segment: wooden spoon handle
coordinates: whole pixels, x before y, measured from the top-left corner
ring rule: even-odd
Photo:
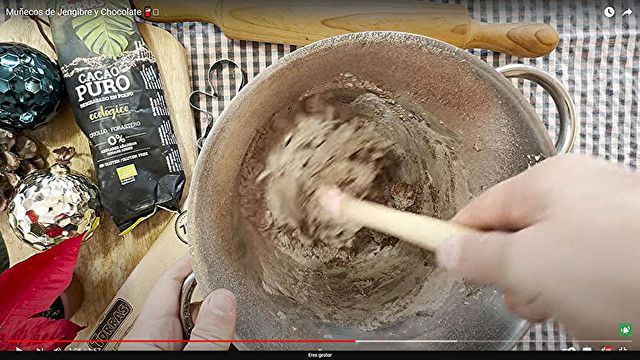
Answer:
[[[370,201],[360,200],[347,196],[343,201],[340,209],[340,213],[344,220],[397,237],[429,250],[434,250],[448,238],[455,235],[473,232],[474,230],[454,223],[425,216],[393,209]]]

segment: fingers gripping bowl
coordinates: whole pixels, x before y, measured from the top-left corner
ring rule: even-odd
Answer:
[[[279,279],[294,285],[299,280],[288,276],[301,270],[294,264],[264,255],[275,249],[273,242],[260,235],[240,210],[243,164],[258,135],[271,126],[276,113],[296,103],[303,97],[339,84],[334,80],[348,74],[375,86],[393,103],[406,104],[430,129],[451,139],[456,160],[465,166],[466,186],[452,191],[451,198],[460,199],[463,190],[474,196],[491,186],[524,170],[538,158],[552,156],[556,151],[538,117],[531,107],[505,77],[468,53],[430,38],[399,32],[366,32],[334,37],[297,50],[266,69],[239,93],[220,116],[204,146],[196,168],[196,180],[189,198],[188,230],[195,276],[206,293],[220,287],[230,288],[236,295],[238,302],[237,338],[242,339],[339,339],[492,340],[497,342],[391,343],[324,343],[324,349],[491,349],[507,347],[525,331],[526,323],[507,314],[499,291],[452,281],[436,307],[404,312],[390,321],[374,326],[364,326],[314,313],[313,306],[325,304],[335,294],[311,284],[313,296],[302,301],[296,294],[273,290],[273,284],[265,284],[266,274],[278,274]],[[565,89],[546,74],[521,66],[503,69],[505,76],[520,76],[539,82],[555,98],[562,121],[557,150],[564,152],[572,147],[575,124],[573,108]],[[375,315],[396,299],[389,299],[374,292],[349,305]],[[264,349],[317,349],[315,343],[244,343],[239,348]],[[406,286],[400,277],[389,281]],[[470,196],[458,200],[461,207]],[[409,129],[408,137],[418,136]],[[417,289],[425,283],[414,283]],[[183,292],[189,293],[188,283]],[[414,282],[425,278],[415,277]]]

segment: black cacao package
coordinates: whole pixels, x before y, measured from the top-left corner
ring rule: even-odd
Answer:
[[[158,207],[173,210],[177,210],[185,181],[185,177],[155,58],[144,42],[136,26],[134,13],[127,0],[69,0],[55,1],[51,0],[47,3],[54,13],[49,18],[58,57],[71,102],[76,121],[89,140],[102,203],[114,220],[122,234],[126,234],[139,223],[153,214]]]

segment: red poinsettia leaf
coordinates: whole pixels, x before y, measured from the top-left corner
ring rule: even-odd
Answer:
[[[67,320],[55,320],[42,317],[36,317],[24,320],[12,327],[4,336],[6,336],[5,341],[0,343],[0,350],[15,350],[16,346],[23,350],[54,350],[57,348],[64,349],[71,342],[42,342],[42,340],[73,340],[79,331],[84,328]],[[31,342],[25,342],[25,340],[34,340]],[[14,340],[20,340],[18,343]]]
[[[10,333],[14,327],[19,328],[23,322],[34,315],[46,310],[63,291],[70,285],[79,250],[84,235],[80,235],[74,238],[65,241],[44,252],[34,255],[0,274],[0,287],[3,293],[0,297],[0,339],[7,339],[6,333]]]

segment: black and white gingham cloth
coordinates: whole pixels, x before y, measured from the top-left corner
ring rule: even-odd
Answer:
[[[636,171],[638,160],[638,129],[640,122],[638,118],[640,53],[640,42],[637,17],[640,13],[640,1],[575,0],[467,1],[456,0],[446,2],[466,5],[474,19],[490,22],[528,21],[549,23],[561,33],[559,47],[546,58],[523,59],[483,50],[469,51],[495,67],[513,63],[529,64],[549,72],[562,82],[573,96],[579,120],[578,127],[579,132],[573,152],[594,155],[626,166]],[[230,40],[214,25],[197,22],[156,24],[169,31],[185,46],[189,55],[194,90],[208,91],[208,69],[217,59],[229,58],[241,65],[249,80],[275,61],[295,50],[294,46]],[[581,345],[574,342],[567,336],[562,325],[550,321],[534,326],[515,348],[521,350],[561,350],[572,346],[579,350]],[[554,137],[558,134],[557,113],[553,103],[540,87],[521,80],[513,81],[529,100],[549,130],[550,136]],[[215,117],[222,111],[235,92],[235,81],[231,72],[223,71],[217,77],[220,82],[217,90],[222,96],[216,100],[203,98],[201,102]],[[205,128],[206,117],[196,113],[198,134]],[[603,8],[613,6],[617,11],[613,18],[603,16]],[[16,0],[4,0],[4,8],[16,7]],[[628,7],[634,11],[631,16],[621,16]],[[595,350],[601,344],[590,344]],[[0,22],[5,18],[2,12]]]

